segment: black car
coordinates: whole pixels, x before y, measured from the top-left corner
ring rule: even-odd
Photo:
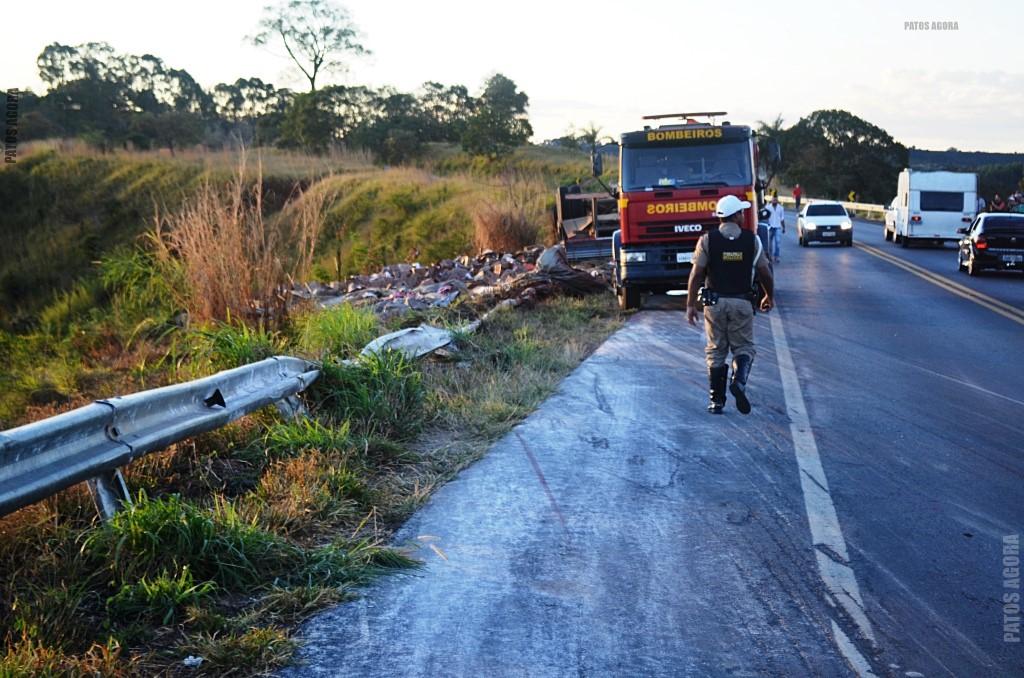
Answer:
[[[1024,214],[1012,213],[985,213],[978,216],[969,228],[957,229],[965,236],[959,241],[958,266],[959,271],[965,270],[972,276],[978,276],[983,269],[1012,270],[1024,270]]]

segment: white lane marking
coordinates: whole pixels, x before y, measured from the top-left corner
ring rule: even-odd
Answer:
[[[875,639],[871,623],[864,612],[864,606],[854,572],[849,565],[849,556],[811,426],[804,398],[783,326],[780,313],[777,309],[770,317],[777,361],[784,393],[804,501],[820,576],[835,604],[841,607],[856,626],[860,634],[874,646]],[[859,665],[871,667],[847,637],[833,634],[845,657],[854,652],[856,661],[849,660],[860,676],[874,675],[861,672]],[[833,620],[833,629],[838,628]]]
[[[864,658],[836,622],[832,619],[831,624],[833,633],[840,651],[853,667],[855,671],[859,676],[866,677],[875,677],[876,675]]]

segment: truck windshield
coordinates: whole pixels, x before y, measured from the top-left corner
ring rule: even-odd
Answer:
[[[752,182],[752,171],[748,143],[743,141],[716,144],[646,147],[622,147],[622,183],[624,191],[691,186],[750,186]]]
[[[836,204],[820,204],[816,205],[810,205],[807,209],[807,216],[847,216],[847,213],[842,205]]]

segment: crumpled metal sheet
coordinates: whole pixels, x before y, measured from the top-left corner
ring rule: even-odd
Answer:
[[[452,333],[448,330],[424,324],[417,327],[399,330],[382,336],[372,341],[363,348],[360,355],[367,356],[389,350],[398,351],[410,358],[420,358],[451,343],[453,339]]]

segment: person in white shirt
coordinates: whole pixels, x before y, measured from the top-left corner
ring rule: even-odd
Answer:
[[[769,227],[769,253],[775,263],[779,263],[780,257],[781,234],[785,233],[784,208],[778,201],[777,196],[773,196],[771,202],[767,207],[769,214],[768,229]]]

